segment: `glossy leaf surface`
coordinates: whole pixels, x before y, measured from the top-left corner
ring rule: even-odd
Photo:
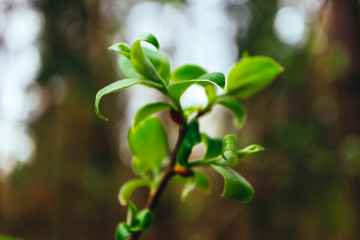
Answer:
[[[250,154],[255,153],[261,151],[265,150],[264,149],[263,147],[258,145],[254,144],[237,151],[238,157],[240,157]]]
[[[234,115],[235,119],[235,125],[237,128],[241,128],[245,122],[246,118],[246,110],[242,104],[238,101],[236,99],[230,98],[222,98],[218,100],[218,102],[219,104],[225,107]]]
[[[130,53],[130,57],[133,68],[140,74],[146,78],[167,85],[170,77],[170,65],[169,60],[167,54],[158,51],[154,51],[147,48],[141,46],[141,41],[145,41],[151,44],[157,48],[159,47],[158,43],[155,37],[150,34],[143,35],[139,40],[135,41],[131,48]]]
[[[176,81],[183,81],[197,79],[203,75],[207,73],[207,71],[201,67],[196,65],[188,64],[181,66],[175,70],[174,71],[171,76],[171,80]]]
[[[139,74],[133,67],[131,62],[128,58],[124,56],[120,56],[118,61],[118,65],[122,74],[127,78],[145,78]]]
[[[222,88],[224,88],[225,84],[225,76],[221,73],[210,73],[203,76],[198,79],[192,80],[188,80],[183,82],[175,83],[169,86],[168,90],[169,92],[170,97],[176,101],[179,101],[180,98],[183,93],[192,85],[196,83],[198,83],[205,82],[215,84]]]
[[[208,136],[204,134],[201,134],[202,140],[205,144],[206,144],[207,148],[204,158],[205,159],[213,158],[214,157],[219,156],[222,152],[222,139],[218,138],[211,138]]]
[[[201,137],[199,131],[199,125],[197,121],[193,121],[189,123],[186,133],[178,151],[177,158],[178,163],[182,166],[186,166],[188,163],[188,159],[194,146],[201,141]]]
[[[130,228],[126,223],[122,222],[117,225],[115,235],[116,240],[127,240],[130,236],[132,233],[131,229]]]
[[[110,84],[97,92],[95,100],[95,111],[99,118],[103,119],[104,120],[109,120],[101,114],[99,110],[99,103],[103,96],[123,89],[127,88],[136,84],[143,84],[147,86],[154,87],[159,87],[159,85],[150,81],[144,79],[136,78],[130,78],[132,79],[128,79],[120,80]]]
[[[144,171],[158,171],[161,167],[164,159],[168,154],[168,144],[166,132],[161,122],[158,118],[148,118],[136,127],[130,129],[128,135],[128,139],[129,145],[133,154],[138,158],[139,163],[142,167]]]
[[[146,209],[142,209],[144,210],[139,211],[136,215],[134,224],[131,226],[131,230],[134,231],[140,231],[148,229],[150,227],[153,220],[153,214],[150,210]]]
[[[125,43],[119,42],[121,43],[116,43],[112,45],[108,48],[110,52],[111,51],[117,52],[124,55],[125,57],[130,58],[130,50],[129,46]]]
[[[135,127],[140,123],[153,114],[160,111],[172,109],[172,105],[166,102],[154,102],[156,103],[151,103],[144,106],[138,110],[134,118],[133,125],[133,127]]]
[[[222,194],[222,197],[231,199],[239,201],[244,203],[248,202],[252,199],[254,195],[254,191],[252,187],[248,181],[235,171],[230,168],[222,166],[216,165],[211,165],[212,168],[222,175],[225,181],[224,186],[224,190]]]
[[[228,76],[226,89],[229,95],[232,95],[238,98],[247,98],[269,85],[283,70],[281,66],[273,60],[269,58],[265,57],[246,57],[239,62],[233,67]]]

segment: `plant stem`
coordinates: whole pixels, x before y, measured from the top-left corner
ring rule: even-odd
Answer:
[[[171,155],[170,161],[167,167],[164,172],[161,180],[155,192],[151,191],[150,191],[145,208],[146,208],[152,211],[156,208],[163,193],[169,181],[175,174],[174,168],[176,164],[177,156],[180,146],[183,140],[187,130],[187,126],[180,126],[178,139],[174,149]],[[141,237],[142,231],[137,231],[139,232],[135,232],[130,236],[129,240],[137,240]]]

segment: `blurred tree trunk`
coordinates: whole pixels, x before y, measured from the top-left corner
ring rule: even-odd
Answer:
[[[117,202],[116,197],[119,185],[114,169],[117,165],[117,148],[111,128],[96,117],[93,108],[96,91],[116,79],[107,49],[108,44],[106,40],[109,35],[109,30],[104,21],[100,6],[103,1],[63,0],[59,1],[45,0],[36,0],[35,5],[43,15],[45,24],[42,39],[42,67],[38,81],[43,90],[47,109],[40,119],[31,125],[35,135],[37,151],[36,155],[29,167],[22,174],[22,180],[14,189],[14,204],[17,210],[14,225],[14,233],[28,240],[51,239],[95,239],[112,239],[115,225],[120,215],[120,207]],[[66,94],[65,100],[59,102],[58,94]],[[114,120],[114,114],[108,114],[110,110],[104,107],[104,111]],[[114,104],[109,101],[106,105],[115,110]]]
[[[340,113],[341,129],[340,140],[344,140],[347,136],[355,136],[360,137],[360,5],[358,0],[331,0],[326,3],[330,5],[331,17],[330,22],[331,26],[329,32],[331,39],[340,43],[345,50],[348,57],[348,66],[345,73],[337,79],[338,92],[340,107],[339,105]],[[353,201],[356,209],[355,218],[355,226],[359,226],[360,222],[360,174],[351,174],[350,178],[352,189]],[[353,239],[360,239],[360,228],[356,227],[357,232]]]

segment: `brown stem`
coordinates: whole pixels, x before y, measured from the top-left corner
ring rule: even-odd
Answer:
[[[169,181],[175,174],[174,168],[176,164],[177,156],[180,146],[184,138],[186,131],[186,127],[180,126],[178,139],[175,147],[171,155],[171,156],[169,164],[164,172],[161,180],[158,187],[155,192],[150,191],[147,201],[146,206],[146,208],[152,211],[155,209]],[[130,236],[129,240],[135,240],[139,239],[142,233],[142,231],[137,231],[139,232],[135,232]]]

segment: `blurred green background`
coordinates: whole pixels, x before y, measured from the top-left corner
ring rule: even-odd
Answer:
[[[210,172],[212,191],[207,195],[195,191],[186,202],[180,202],[181,187],[175,184],[169,186],[156,212],[155,223],[142,239],[207,240],[230,239],[355,240],[360,238],[360,11],[358,0],[171,0],[166,1],[116,0],[1,0],[0,5],[0,234],[15,236],[28,240],[50,240],[113,239],[116,224],[125,219],[126,211],[117,201],[119,187],[133,176],[130,165],[131,156],[127,147],[126,134],[136,109],[146,103],[161,98],[155,92],[140,86],[104,98],[101,108],[111,121],[105,122],[96,117],[93,107],[96,91],[121,77],[116,62],[116,55],[107,51],[107,47],[115,42],[124,41],[130,43],[142,32],[150,32],[158,37],[161,48],[170,54],[173,69],[185,63],[199,64],[209,70],[226,72],[245,50],[251,54],[269,56],[285,67],[286,71],[266,90],[245,101],[249,116],[243,129],[237,130],[231,125],[232,119],[228,112],[217,109],[202,121],[203,127],[211,135],[219,137],[235,131],[242,147],[254,143],[265,146],[266,151],[243,159],[237,168],[254,186],[256,193],[254,200],[245,205],[221,198],[222,178]],[[202,96],[195,87],[183,101],[184,105],[203,101],[190,96]],[[144,189],[134,194],[135,203],[142,205],[147,193]],[[172,123],[168,124],[171,145],[176,137]]]

